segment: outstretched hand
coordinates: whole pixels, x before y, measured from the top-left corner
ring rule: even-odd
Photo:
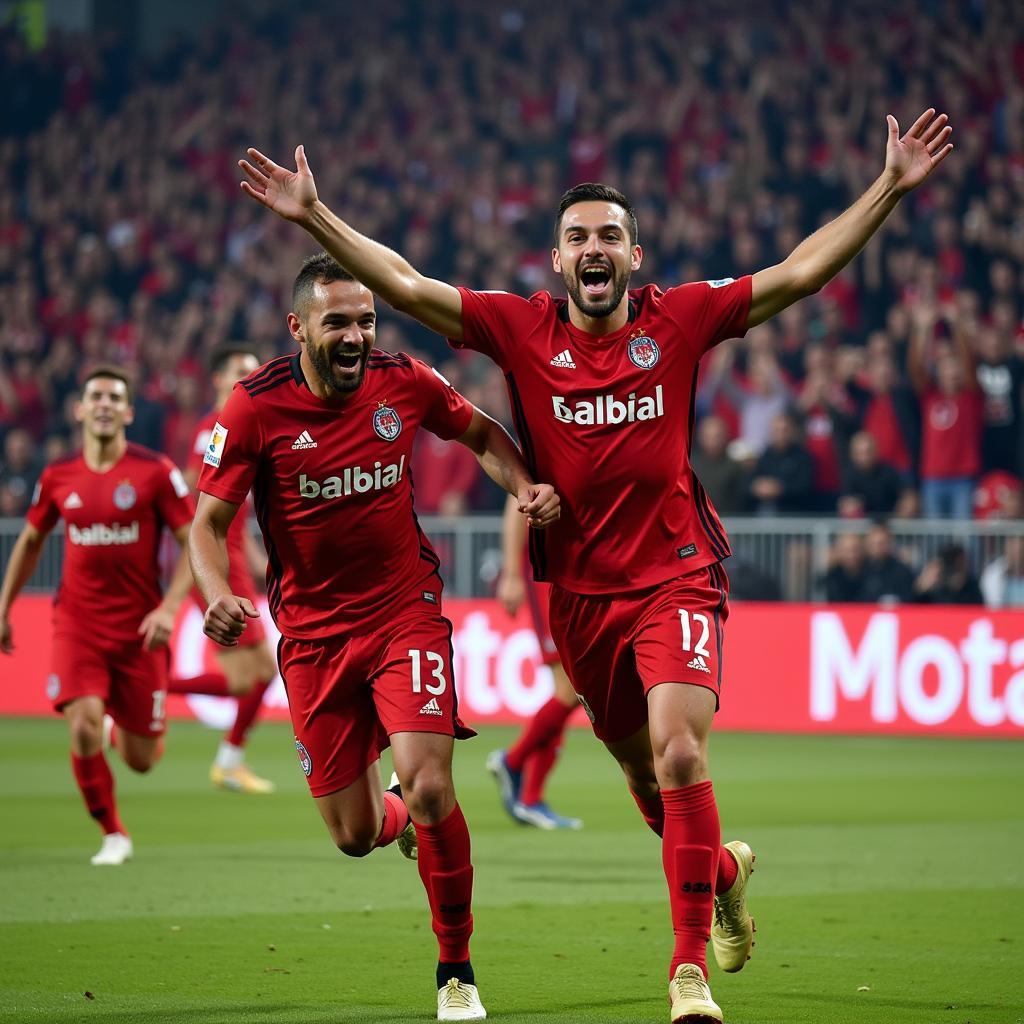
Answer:
[[[303,146],[299,145],[295,151],[296,171],[289,171],[275,163],[253,147],[247,150],[250,160],[239,160],[238,164],[250,179],[239,183],[245,193],[286,220],[300,222],[308,215],[318,198],[314,179],[305,156]]]
[[[536,529],[545,529],[560,518],[560,499],[550,484],[525,484],[518,492],[518,511],[526,516],[529,526]]]
[[[893,115],[887,115],[889,133],[887,145],[885,170],[893,185],[901,194],[908,192],[922,183],[930,174],[952,151],[953,145],[949,140],[952,130],[945,113],[936,116],[935,108],[929,108],[921,114],[904,135],[900,138],[898,122]]]

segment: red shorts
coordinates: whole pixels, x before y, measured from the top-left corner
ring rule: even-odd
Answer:
[[[47,681],[47,694],[55,711],[60,712],[67,703],[84,696],[98,696],[104,701],[107,711],[122,730],[141,736],[154,737],[165,733],[165,705],[171,655],[167,646],[151,651],[143,650],[141,638],[133,638],[131,642],[106,640],[87,634],[59,632],[54,635],[52,651],[52,672]]]
[[[560,658],[550,630],[549,618],[550,584],[538,582],[527,576],[526,583],[527,603],[540,647],[543,663],[547,665],[559,664]]]
[[[717,706],[721,683],[723,628],[728,615],[728,578],[721,565],[716,564],[641,591],[609,595],[580,595],[552,585],[549,616],[553,634],[571,682],[594,727],[595,735],[605,742],[615,742],[629,737],[648,721],[647,694],[654,686],[666,682],[681,682],[702,686],[714,692]]]
[[[232,565],[229,569],[228,583],[233,595],[246,598],[258,608],[258,595],[251,576],[244,568],[235,569]],[[261,618],[246,618],[246,627],[238,639],[238,647],[254,647],[266,642],[266,633],[262,617],[265,613],[261,612]],[[191,594],[193,601],[204,615],[208,607],[198,588],[192,587]]]
[[[307,642],[282,637],[279,648],[280,671],[286,689],[299,759],[313,796],[320,797],[346,787],[360,777],[390,743],[389,737],[396,732],[426,732],[466,738],[475,734],[459,721],[452,669],[451,623],[436,611],[414,611],[377,632],[358,637],[344,636]]]

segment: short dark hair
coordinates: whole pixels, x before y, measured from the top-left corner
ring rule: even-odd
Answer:
[[[252,356],[259,359],[259,355],[253,346],[248,345],[243,342],[230,342],[216,345],[211,351],[207,359],[209,371],[212,375],[220,373],[231,359],[237,356]]]
[[[81,391],[83,395],[89,383],[96,379],[111,379],[121,381],[126,387],[128,401],[131,403],[133,396],[133,386],[131,377],[127,371],[113,364],[97,364],[88,371],[82,380]]]
[[[337,281],[355,281],[354,277],[326,252],[321,251],[305,259],[294,282],[292,292],[292,311],[302,320],[306,319],[314,294],[315,284],[327,284]]]
[[[618,190],[605,184],[588,182],[575,185],[564,193],[560,200],[554,227],[555,245],[559,244],[562,218],[568,208],[580,202],[597,201],[619,205],[627,214],[627,223],[631,245],[636,245],[638,237],[638,225],[634,208],[625,195]]]

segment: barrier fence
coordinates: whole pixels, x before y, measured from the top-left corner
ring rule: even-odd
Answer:
[[[864,521],[817,518],[753,518],[726,518],[725,523],[735,555],[725,564],[738,591],[751,598],[814,601],[824,597],[820,578],[827,567],[829,548],[839,533],[866,530]],[[491,597],[501,564],[500,517],[495,515],[474,515],[456,518],[422,517],[420,523],[440,556],[447,595],[461,597]],[[897,548],[917,570],[944,545],[953,542],[965,545],[976,573],[1001,553],[1004,538],[1024,533],[1024,523],[1010,522],[891,520]],[[31,592],[51,592],[59,582],[62,559],[62,539],[58,530],[47,541],[37,571],[26,589]],[[0,562],[5,564],[22,525],[21,519],[0,519]]]

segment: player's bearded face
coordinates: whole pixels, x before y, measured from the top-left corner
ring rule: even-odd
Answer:
[[[307,349],[313,369],[327,388],[340,393],[347,393],[358,389],[364,376],[366,364],[374,343],[374,329],[372,325],[350,325],[344,331],[325,330],[317,336],[307,330]]]
[[[569,297],[578,308],[588,316],[599,319],[610,316],[618,307],[628,287],[632,269],[627,262],[624,267],[616,267],[613,261],[603,254],[582,259],[574,266],[570,266],[563,260],[563,277]]]

